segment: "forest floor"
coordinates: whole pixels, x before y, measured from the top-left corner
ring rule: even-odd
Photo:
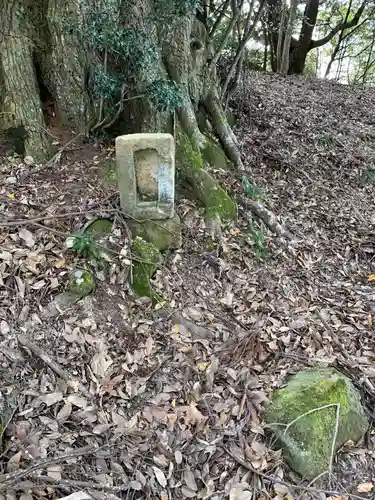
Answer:
[[[338,454],[333,471],[325,481],[311,485],[302,482],[287,468],[280,453],[271,449],[265,436],[262,412],[271,390],[279,386],[287,375],[308,365],[333,365],[350,376],[361,392],[371,420],[375,406],[374,329],[375,257],[375,92],[314,80],[252,74],[236,99],[235,110],[239,117],[236,127],[254,196],[275,212],[296,238],[292,245],[275,238],[241,205],[237,222],[226,228],[218,250],[208,249],[201,209],[181,197],[176,206],[183,223],[183,247],[168,253],[154,285],[169,302],[153,308],[149,301],[134,298],[115,273],[111,282],[98,280],[95,293],[59,315],[48,315],[48,303],[64,288],[75,257],[65,250],[65,239],[94,216],[105,214],[117,187],[108,181],[108,166],[115,152],[99,144],[72,145],[62,153],[56,164],[37,173],[15,158],[4,158],[0,165],[0,366],[2,404],[6,406],[0,477],[0,499],[132,499],[157,498],[162,500],[188,498],[238,500],[276,498],[369,498],[375,477],[373,431],[361,446],[348,446]],[[243,194],[243,186],[233,172],[214,171],[230,192]]]

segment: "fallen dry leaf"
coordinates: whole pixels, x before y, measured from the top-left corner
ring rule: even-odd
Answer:
[[[107,353],[106,347],[102,341],[98,345],[98,352],[94,356],[91,362],[91,368],[94,374],[101,379],[105,377],[107,372],[109,368],[113,363],[112,359],[110,357]]]
[[[374,488],[374,484],[372,482],[368,482],[366,483],[362,483],[357,486],[357,491],[361,493],[369,493]]]
[[[31,248],[35,245],[35,240],[33,234],[28,230],[24,227],[22,227],[19,231],[18,233],[21,239],[23,239],[28,247]]]
[[[155,476],[158,482],[162,487],[166,487],[167,483],[166,477],[161,469],[155,466],[152,466]]]

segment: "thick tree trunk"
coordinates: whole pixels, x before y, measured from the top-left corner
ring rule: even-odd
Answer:
[[[206,109],[214,132],[217,136],[226,154],[236,167],[243,168],[237,141],[229,125],[218,95],[218,81],[214,67],[208,67],[206,63],[212,51],[209,44],[208,36],[204,27],[201,23],[190,16],[185,16],[174,30],[173,35],[168,39],[168,43],[164,43],[164,57],[169,75],[177,82],[183,86],[187,94],[184,107],[178,110],[178,117],[183,129],[196,148],[203,152],[207,146],[207,139],[200,131],[196,115],[201,104]]]
[[[40,54],[44,80],[50,91],[55,102],[61,125],[77,132],[85,132],[92,112],[90,107],[86,86],[89,63],[87,55],[78,38],[79,27],[82,22],[83,13],[78,11],[76,0],[49,0],[46,16],[46,22],[48,26],[48,37],[45,51]],[[73,27],[69,30],[69,24]]]
[[[267,0],[267,25],[268,37],[270,46],[271,62],[271,68],[273,72],[277,72],[278,68],[277,51],[279,34],[278,34],[281,21],[282,8],[283,4],[283,0]]]
[[[51,150],[49,138],[45,128],[44,116],[42,112],[36,71],[35,60],[36,47],[34,42],[38,29],[38,25],[34,24],[34,19],[38,14],[37,7],[31,8],[27,14],[21,15],[26,10],[23,0],[3,0],[0,6],[0,18],[2,22],[0,37],[0,87],[0,132],[6,132],[18,128],[23,128],[25,132],[24,149],[24,154],[32,156],[35,161],[43,161],[49,157]]]

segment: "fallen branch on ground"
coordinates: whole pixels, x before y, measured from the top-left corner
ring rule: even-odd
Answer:
[[[237,195],[236,198],[237,202],[246,208],[249,208],[257,217],[261,219],[268,228],[274,233],[289,240],[294,240],[293,235],[278,222],[275,215],[269,210],[261,204],[243,196]]]
[[[122,484],[116,486],[112,486],[93,482],[65,479],[56,480],[46,475],[38,476],[38,481],[34,484],[30,484],[30,480],[24,483],[19,483],[8,488],[14,491],[21,491],[46,488],[56,488],[73,489],[77,488],[89,490],[98,490],[109,493],[118,493],[129,489],[129,485]]]
[[[97,214],[100,210],[96,209],[92,209],[85,211],[85,210],[74,212],[69,212],[61,214],[48,215],[34,218],[19,219],[4,221],[6,222],[0,222],[0,227],[8,227],[13,226],[26,225],[31,223],[40,222],[48,220],[61,219],[77,216],[87,215],[92,214]],[[106,214],[119,212],[119,210],[114,208],[115,209],[107,209],[102,212],[106,213]]]
[[[27,476],[36,471],[44,468],[47,466],[63,462],[70,459],[85,456],[90,455],[107,446],[107,445],[101,448],[96,446],[88,446],[76,449],[67,454],[49,458],[39,461],[27,468],[6,474],[0,474],[0,490],[9,489],[12,484]]]
[[[22,335],[18,335],[18,341],[21,345],[29,350],[33,354],[38,357],[59,377],[65,381],[73,385],[73,381],[70,379],[69,375],[38,346],[29,340],[26,336]],[[85,387],[79,382],[78,389],[87,397],[91,398],[92,397]]]

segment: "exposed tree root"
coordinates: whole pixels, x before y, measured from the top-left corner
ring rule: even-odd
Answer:
[[[277,220],[276,215],[261,204],[250,199],[238,195],[236,198],[239,204],[249,209],[274,233],[281,237],[285,238],[289,240],[294,240],[293,235],[281,224]]]

